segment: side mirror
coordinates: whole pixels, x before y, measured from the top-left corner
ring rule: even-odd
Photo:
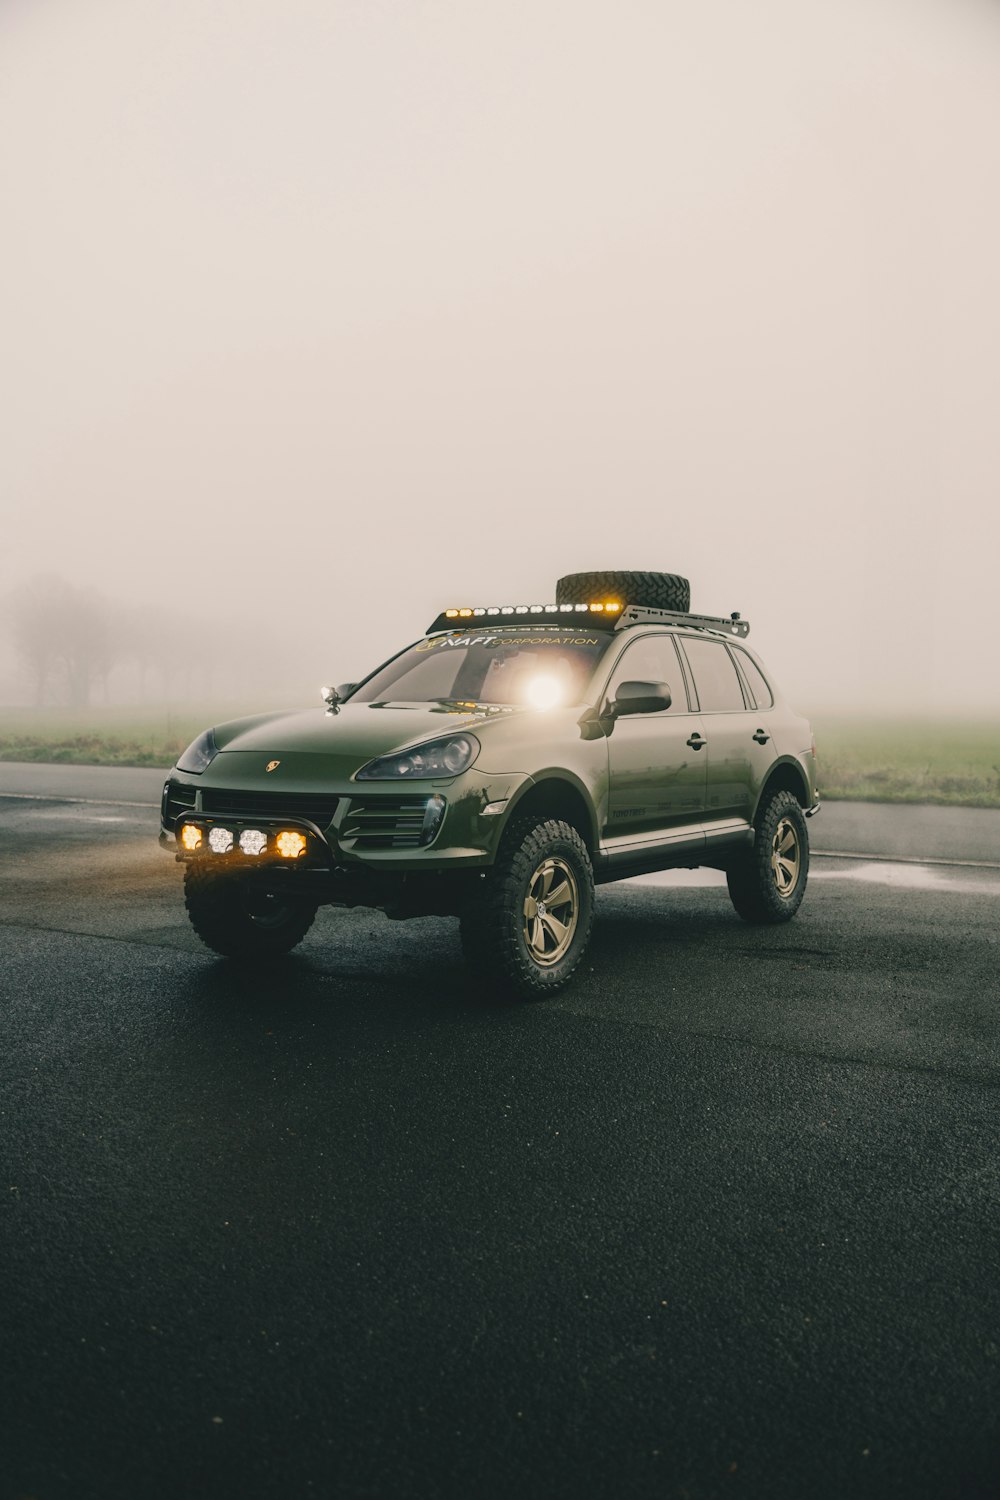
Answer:
[[[619,684],[615,699],[609,707],[614,718],[629,715],[659,712],[671,707],[672,695],[669,685],[664,682],[626,681]]]

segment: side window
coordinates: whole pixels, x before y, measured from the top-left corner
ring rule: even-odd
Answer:
[[[773,706],[773,694],[766,680],[755,662],[746,652],[734,646],[733,650],[737,654],[740,666],[748,683],[758,708],[763,709]]]
[[[690,664],[702,712],[745,711],[743,692],[735,666],[724,642],[705,639],[684,638],[683,648]]]
[[[671,635],[642,637],[628,646],[614,670],[607,689],[607,696],[613,699],[619,683],[623,681],[642,681],[665,682],[670,686],[672,701],[667,713],[688,713],[688,705],[683,671]]]

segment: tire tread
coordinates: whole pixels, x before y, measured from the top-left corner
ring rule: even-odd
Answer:
[[[808,833],[801,804],[791,791],[778,791],[767,797],[758,811],[754,845],[733,862],[727,871],[727,885],[734,908],[743,920],[756,925],[777,925],[794,918],[804,896],[808,876],[809,858]],[[789,899],[781,898],[775,889],[770,865],[773,831],[782,816],[793,811],[799,824],[802,854],[802,867],[797,888]]]
[[[542,998],[565,986],[581,959],[588,943],[593,919],[594,901],[593,871],[586,845],[577,830],[563,820],[529,815],[512,823],[505,833],[496,861],[481,881],[481,889],[467,904],[460,918],[461,943],[468,967],[492,989],[529,998]],[[523,949],[519,937],[524,884],[548,850],[558,843],[569,845],[578,865],[582,927],[565,959],[549,971],[532,964]]]
[[[622,603],[663,609],[684,613],[690,611],[690,585],[688,579],[676,574],[647,571],[594,571],[567,575],[558,580],[556,587],[556,603],[561,604],[588,603],[599,597],[609,594],[617,596]]]
[[[246,959],[273,957],[287,953],[303,939],[314,922],[317,907],[309,902],[296,903],[292,918],[279,928],[267,928],[256,925],[240,900],[239,883],[221,872],[192,863],[185,868],[184,889],[186,910],[195,933],[208,948],[224,957]]]

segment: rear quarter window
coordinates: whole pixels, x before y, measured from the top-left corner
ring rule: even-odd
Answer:
[[[747,653],[740,648],[732,647],[734,654],[737,658],[758,708],[763,709],[773,706],[774,698],[768,683],[757,665]]]

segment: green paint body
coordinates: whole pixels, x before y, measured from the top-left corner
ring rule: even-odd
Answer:
[[[790,708],[768,675],[773,704],[755,707],[748,671],[741,676],[744,707],[712,713],[699,705],[684,642],[725,638],[700,630],[642,625],[602,633],[585,685],[574,704],[545,709],[451,701],[373,703],[350,697],[333,709],[267,714],[214,727],[219,752],[199,776],[175,769],[167,786],[191,792],[336,797],[339,802],[325,833],[330,863],[344,869],[361,866],[390,872],[478,870],[491,865],[505,830],[520,810],[573,818],[590,850],[598,881],[676,865],[725,865],[726,857],[752,840],[754,818],[765,789],[776,784],[793,791],[808,811],[819,807],[810,724]],[[669,650],[679,651],[670,711],[616,715],[607,692],[624,651],[648,637],[670,637]],[[358,807],[435,795],[445,797],[446,810],[435,837],[425,848],[378,848],[352,835]],[[474,736],[482,747],[470,768],[458,776],[429,779],[357,780],[359,770],[369,762],[463,730]],[[165,820],[160,842],[175,850],[176,816]],[[514,632],[512,627],[487,632],[504,642]],[[409,649],[429,650],[425,641]]]

